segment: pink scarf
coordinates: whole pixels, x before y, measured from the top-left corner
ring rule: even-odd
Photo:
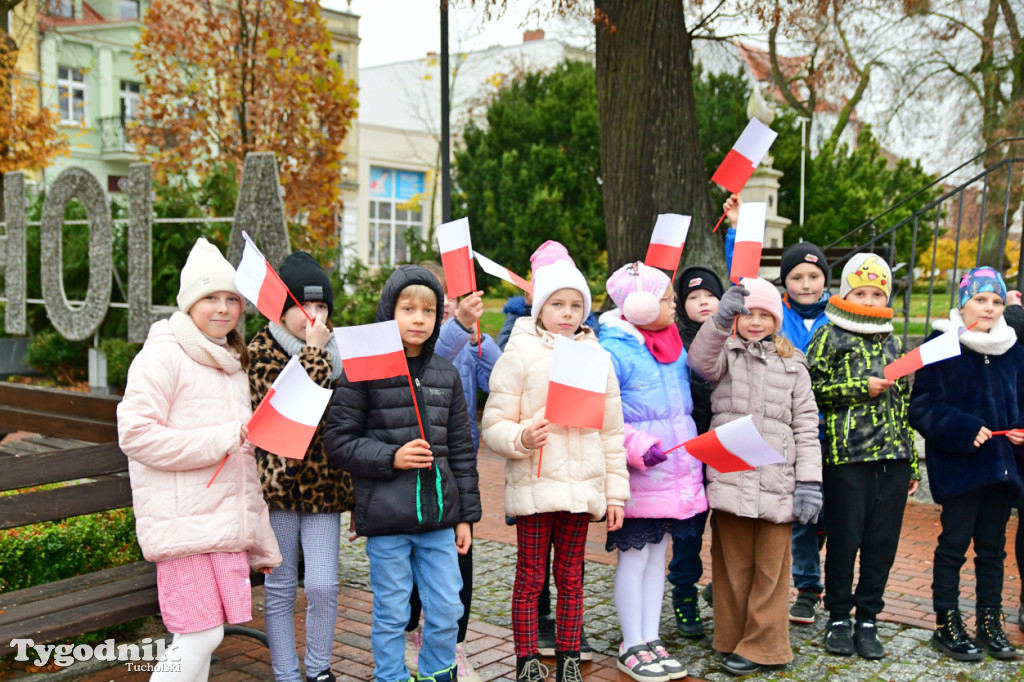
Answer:
[[[638,329],[643,336],[648,349],[657,361],[664,364],[675,362],[680,356],[683,349],[683,342],[676,324],[671,324],[662,329],[654,331],[650,330]]]

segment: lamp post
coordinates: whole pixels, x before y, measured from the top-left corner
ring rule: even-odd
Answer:
[[[449,90],[449,57],[448,34],[448,0],[440,0],[441,42],[440,50],[441,92],[441,137],[440,144],[441,166],[442,222],[449,222],[451,218],[450,189],[450,113]]]

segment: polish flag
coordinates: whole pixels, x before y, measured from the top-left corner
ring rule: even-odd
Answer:
[[[487,258],[478,252],[474,252],[475,258],[485,272],[491,275],[504,280],[520,288],[529,293],[533,293],[533,285],[523,278],[510,270]]]
[[[475,276],[468,218],[463,218],[442,224],[437,229],[437,236],[449,298],[455,298],[472,292],[475,288]]]
[[[349,381],[359,381],[390,378],[409,374],[408,365],[397,322],[391,319],[385,322],[354,326],[335,328],[333,332],[346,376]]]
[[[749,470],[763,465],[785,463],[785,459],[764,441],[754,424],[751,415],[747,415],[685,442],[683,446],[687,453],[712,467],[721,473]]]
[[[962,353],[958,337],[966,331],[964,327],[958,326],[926,342],[884,367],[884,376],[886,380],[892,381],[907,375],[927,365],[958,356]]]
[[[745,129],[712,177],[712,181],[734,194],[739,194],[777,137],[777,133],[769,128],[758,119],[752,118]]]
[[[248,423],[248,439],[255,445],[273,454],[292,459],[303,459],[333,392],[318,385],[312,380],[294,355],[284,367],[254,412]]]
[[[690,216],[675,214],[659,214],[651,238],[649,247],[644,261],[646,265],[671,271],[675,270],[678,265],[684,246],[691,220]]]
[[[254,305],[267,318],[272,321],[278,321],[281,317],[289,290],[244,230],[242,235],[245,242],[242,258],[236,270],[235,284],[239,292]]]
[[[754,278],[758,277],[765,230],[766,212],[766,203],[743,203],[740,207],[729,280],[736,284],[744,277]]]
[[[608,353],[601,348],[578,343],[560,335],[556,335],[545,412],[545,417],[553,423],[571,427],[602,429],[605,409],[605,395],[610,359]]]

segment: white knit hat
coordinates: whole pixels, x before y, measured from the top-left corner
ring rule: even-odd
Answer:
[[[235,270],[216,247],[204,238],[199,238],[194,245],[180,274],[180,287],[176,298],[179,309],[186,313],[201,298],[212,293],[223,291],[238,292],[235,282]]]
[[[591,292],[584,276],[572,263],[564,260],[560,260],[540,267],[534,272],[532,281],[534,289],[531,315],[537,319],[541,309],[551,295],[561,289],[573,289],[580,292],[584,301],[583,321],[587,320],[591,310]]]

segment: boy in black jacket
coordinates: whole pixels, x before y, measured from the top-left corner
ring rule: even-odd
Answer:
[[[374,600],[371,639],[375,662],[375,679],[381,682],[406,681],[410,676],[404,661],[405,627],[409,619],[409,597],[415,579],[424,607],[423,644],[419,660],[420,679],[451,682],[457,679],[455,661],[458,618],[462,615],[457,554],[467,552],[471,543],[470,524],[480,520],[481,511],[475,455],[460,376],[452,364],[433,352],[443,314],[443,292],[437,279],[422,267],[407,264],[397,269],[385,283],[377,313],[377,321],[397,320],[426,438],[422,440],[407,377],[351,383],[343,373],[328,408],[324,439],[329,461],[351,474],[355,488],[355,530],[366,538]]]

